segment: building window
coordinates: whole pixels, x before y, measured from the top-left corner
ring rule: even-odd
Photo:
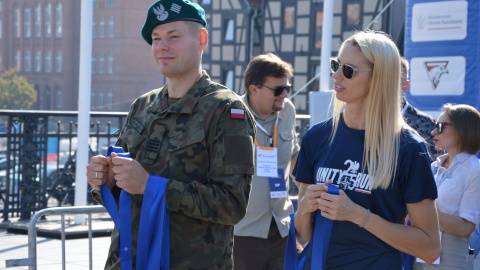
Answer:
[[[92,57],[92,58],[91,62],[92,60],[91,73],[94,74],[95,74],[96,70],[96,59],[94,54]]]
[[[113,93],[112,89],[109,89],[107,95],[107,109],[111,110],[112,109],[113,99]]]
[[[21,23],[20,19],[21,19],[20,9],[17,3],[14,8],[14,35],[17,39],[18,38],[21,36],[21,28],[20,30]]]
[[[26,6],[24,10],[24,19],[23,17],[24,23],[24,37],[29,38],[31,35],[31,10],[29,6]]]
[[[290,7],[286,7],[284,11],[284,29],[294,29],[295,25],[295,7],[293,6],[288,6]]]
[[[34,8],[34,37],[40,37],[41,35],[41,9],[40,4],[37,3]]]
[[[96,36],[96,22],[94,17],[92,20],[92,38],[95,38]]]
[[[98,100],[97,107],[99,108],[103,108],[104,100],[104,95],[103,90],[100,90],[98,94]]]
[[[112,16],[110,16],[108,20],[108,37],[113,38],[114,36],[114,17]]]
[[[232,19],[227,19],[225,22],[225,26],[226,26],[225,30],[224,39],[226,41],[233,41],[234,39],[234,20]]]
[[[52,10],[51,3],[47,3],[45,6],[45,37],[51,37],[52,29]]]
[[[105,60],[104,54],[102,52],[99,57],[99,61],[98,72],[100,74],[104,74]]]
[[[62,67],[62,53],[61,51],[57,51],[55,57],[55,72],[57,73],[61,73],[63,68]]]
[[[30,72],[31,70],[31,52],[29,51],[25,51],[24,56],[24,71],[26,72]]]
[[[207,5],[211,4],[211,0],[202,0],[202,5]]]
[[[51,72],[52,70],[52,55],[50,51],[46,51],[45,53],[44,66],[44,71],[47,72]]]
[[[58,38],[62,37],[62,28],[63,14],[63,10],[61,2],[56,4],[55,13],[55,25],[56,37]]]
[[[320,79],[321,78],[317,77],[314,82],[309,85],[307,89],[309,90],[307,91],[319,91],[320,85]],[[314,73],[312,77],[314,77],[321,73],[321,66],[319,65],[314,65]]]
[[[21,69],[20,51],[16,51],[16,53],[14,57],[14,63],[17,70],[18,71],[22,70]]]
[[[223,76],[223,84],[230,89],[234,89],[233,80],[234,82],[234,74],[232,70],[225,70]]]
[[[113,0],[108,0],[109,7],[114,7],[115,1]]]
[[[57,109],[61,109],[62,107],[62,92],[60,88],[60,87],[57,86],[56,89],[56,107]]]
[[[105,34],[105,24],[104,17],[101,17],[99,23],[99,38],[104,38]]]
[[[39,51],[35,51],[34,60],[34,71],[36,72],[40,72],[41,70],[41,52]]]
[[[109,74],[113,74],[114,60],[114,56],[113,52],[110,52],[108,56],[108,62],[107,73]]]
[[[323,11],[317,11],[316,13],[315,32],[315,36],[314,43],[315,41],[314,48],[317,49],[318,49],[322,47],[322,36],[323,18]]]

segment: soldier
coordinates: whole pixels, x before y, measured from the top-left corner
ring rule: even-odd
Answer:
[[[257,151],[256,172],[252,182],[252,191],[245,218],[234,227],[234,269],[238,270],[269,269],[283,269],[283,262],[287,236],[289,231],[290,215],[293,211],[293,206],[288,196],[289,176],[294,165],[299,149],[295,128],[295,108],[292,102],[286,97],[291,88],[290,80],[293,75],[293,67],[271,52],[254,57],[247,66],[244,78],[244,85],[246,92],[242,99],[251,111],[255,118],[257,129],[256,139]],[[265,158],[269,156],[273,156],[269,161]]]
[[[224,86],[212,81],[201,65],[202,54],[209,42],[204,10],[198,5],[187,0],[159,0],[148,9],[147,17],[141,33],[145,41],[152,46],[152,55],[162,74],[167,77],[167,84],[141,96],[133,102],[124,127],[116,144],[131,154],[132,159],[118,157],[114,153],[111,157],[93,156],[87,166],[87,177],[97,201],[101,202],[98,185],[107,183],[118,202],[118,195],[122,189],[132,195],[133,261],[135,263],[137,237],[142,197],[151,176],[161,176],[167,181],[165,195],[170,218],[170,269],[232,269],[233,226],[245,216],[254,168],[254,133],[253,118],[236,94]],[[118,233],[115,229],[112,236],[112,241],[105,269],[119,269]]]

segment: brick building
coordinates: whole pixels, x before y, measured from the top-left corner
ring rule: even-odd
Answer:
[[[204,55],[204,67],[215,81],[221,82],[238,93],[243,93],[243,75],[246,65],[252,56],[265,52],[273,52],[294,65],[295,75],[292,81],[294,90],[298,90],[319,73],[322,40],[323,0],[193,0],[204,7],[208,23],[207,28],[210,34],[209,46]],[[0,72],[15,67],[33,84],[38,94],[38,101],[33,109],[44,110],[76,110],[78,105],[79,58],[81,1],[75,0],[0,0]],[[162,86],[165,80],[158,71],[151,57],[149,46],[141,39],[140,32],[147,9],[154,1],[150,0],[92,0],[94,8],[92,26],[93,41],[92,56],[92,81],[91,110],[96,111],[127,111],[133,99],[149,90]],[[403,44],[403,30],[406,1],[365,0],[334,0],[334,7],[332,55],[336,55],[340,42],[353,33],[352,30],[359,29],[375,21],[371,28],[385,31],[391,34],[401,49]],[[293,99],[299,113],[308,113],[308,91],[318,91],[318,82],[313,82]],[[389,5],[385,12],[380,12]]]

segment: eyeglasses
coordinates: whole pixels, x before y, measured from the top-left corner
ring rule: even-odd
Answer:
[[[334,74],[342,65],[342,68],[343,76],[348,79],[352,79],[356,71],[370,71],[371,69],[360,70],[357,68],[351,65],[347,64],[341,64],[335,59],[331,59],[330,62],[331,70]]]
[[[274,91],[274,96],[280,96],[285,90],[287,93],[287,94],[289,93],[291,89],[291,85],[282,86],[278,86],[274,88],[269,87],[262,84],[258,84],[258,86],[266,87],[267,88],[273,91]]]
[[[441,134],[443,132],[444,126],[450,125],[451,127],[452,125],[452,124],[445,122],[438,122],[434,125],[436,125],[436,129],[438,134]]]

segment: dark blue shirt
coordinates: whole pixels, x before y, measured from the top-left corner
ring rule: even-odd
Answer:
[[[294,171],[297,181],[309,184],[320,184],[330,180],[347,194],[352,201],[378,215],[390,222],[401,223],[407,213],[406,204],[419,202],[428,198],[437,199],[437,191],[433,176],[430,169],[430,164],[427,150],[419,137],[409,129],[403,129],[401,133],[398,165],[392,182],[389,188],[371,190],[369,186],[369,178],[367,170],[362,171],[365,131],[348,128],[341,117],[335,137],[330,144],[329,140],[332,130],[332,119],[319,123],[306,132],[302,140],[301,148]],[[329,249],[327,254],[326,269],[402,269],[401,253],[366,230],[351,222],[343,221],[334,221]]]

